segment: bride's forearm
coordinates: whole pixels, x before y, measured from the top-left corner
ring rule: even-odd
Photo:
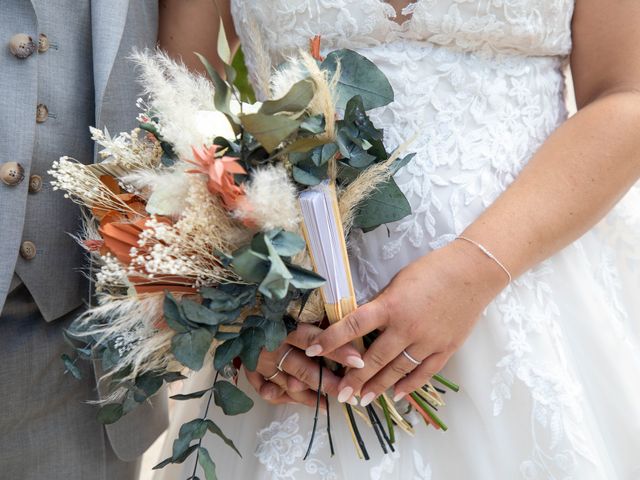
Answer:
[[[537,152],[510,187],[473,223],[464,231],[465,235],[483,244],[504,263],[515,277],[550,256],[582,235],[603,217],[640,177],[640,92],[632,90],[625,90],[603,95],[582,109],[554,132]]]

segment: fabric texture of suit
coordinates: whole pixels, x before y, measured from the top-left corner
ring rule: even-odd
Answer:
[[[0,422],[0,478],[96,479],[133,478],[127,465],[116,473],[118,462],[108,462],[115,453],[122,462],[138,458],[167,426],[166,400],[163,394],[105,430],[95,419],[96,407],[82,403],[97,398],[96,385],[89,370],[81,383],[62,374],[61,353],[67,352],[61,332],[82,308],[88,297],[88,287],[81,271],[85,261],[79,248],[69,236],[79,228],[79,210],[59,192],[52,191],[46,172],[56,158],[38,152],[47,151],[82,156],[77,159],[87,164],[95,159],[87,127],[92,123],[113,133],[130,130],[136,126],[136,100],[140,94],[134,69],[128,58],[133,49],[154,48],[157,36],[158,1],[152,0],[87,0],[51,2],[47,0],[4,0],[0,17],[0,41],[7,45],[12,35],[23,32],[37,39],[47,21],[61,22],[69,30],[49,39],[56,50],[49,59],[37,53],[26,59],[17,59],[5,48],[0,48],[0,85],[5,93],[0,99],[0,163],[18,161],[25,169],[26,179],[35,174],[42,176],[44,183],[41,193],[29,194],[27,181],[10,187],[0,183],[0,357],[4,367],[0,374],[0,408],[4,417]],[[64,55],[66,47],[79,40],[83,43],[74,47],[88,49],[91,65],[87,70],[80,64],[56,71],[53,54]],[[53,117],[41,125],[35,122],[35,106],[46,100],[46,91],[68,97],[64,104],[50,105]],[[80,9],[89,16],[89,37],[72,36]],[[27,261],[19,256],[20,245],[26,239],[33,241],[38,249],[35,258]],[[66,118],[77,122],[80,130],[71,135],[58,135],[55,127]],[[62,9],[44,19],[38,17],[44,1],[50,14],[53,7]],[[45,141],[50,149],[41,150]],[[83,99],[90,94],[89,105]]]

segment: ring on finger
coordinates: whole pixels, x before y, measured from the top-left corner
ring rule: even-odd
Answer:
[[[294,349],[294,347],[290,347],[283,355],[276,366],[279,372],[283,372],[283,370],[282,366],[287,357]]]
[[[407,359],[412,363],[417,366],[421,365],[422,363],[423,362],[416,359],[412,356],[405,350],[403,350],[402,353],[405,357]]]
[[[281,370],[276,370],[276,372],[272,375],[268,377],[264,377],[262,378],[266,381],[270,381],[274,379],[281,373]]]

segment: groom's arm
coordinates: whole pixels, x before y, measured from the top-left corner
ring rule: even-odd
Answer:
[[[229,0],[160,0],[159,46],[168,53],[171,57],[182,60],[190,70],[204,72],[202,65],[194,53],[194,51],[204,56],[221,72],[217,52],[217,41],[220,21],[222,17],[226,33],[233,52],[239,43],[232,20]]]

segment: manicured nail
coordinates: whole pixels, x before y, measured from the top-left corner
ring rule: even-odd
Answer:
[[[348,366],[359,369],[364,367],[365,365],[364,361],[359,357],[355,355],[351,355],[346,358],[346,362]]]
[[[397,402],[403,399],[407,394],[404,392],[398,392],[394,395],[393,400],[395,402]]]
[[[348,386],[345,386],[339,393],[337,399],[340,403],[344,403],[352,397],[353,393],[353,388]]]
[[[309,357],[314,357],[319,355],[322,351],[322,346],[318,344],[316,344],[309,346],[305,351],[306,355]]]
[[[357,406],[358,404],[358,400],[353,396],[346,402],[353,406]]]
[[[374,392],[369,392],[362,397],[360,401],[360,406],[365,407],[371,403],[375,398],[376,396]]]

